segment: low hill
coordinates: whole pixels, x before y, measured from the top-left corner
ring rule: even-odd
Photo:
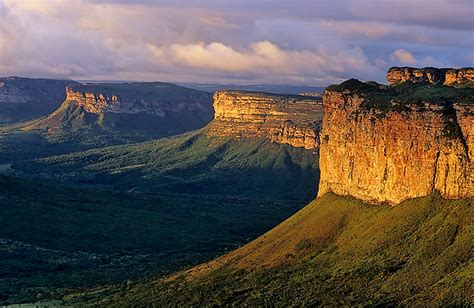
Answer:
[[[327,194],[310,204],[286,221],[249,244],[213,261],[169,277],[133,284],[126,287],[102,288],[66,297],[66,304],[86,303],[111,306],[285,306],[289,303],[296,306],[327,305],[427,305],[471,305],[474,300],[472,289],[473,270],[472,253],[474,248],[473,199],[445,200],[436,194],[406,201],[396,207],[366,205],[354,199]]]
[[[0,77],[0,125],[5,125],[28,120],[47,115],[59,107],[66,97],[65,92],[66,87],[75,84],[75,81],[69,80],[38,79],[34,78],[8,77]]]

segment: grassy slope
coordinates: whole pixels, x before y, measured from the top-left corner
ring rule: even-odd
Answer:
[[[66,298],[70,304],[87,301],[103,304],[121,306],[141,306],[155,304],[159,306],[227,305],[276,306],[296,305],[389,304],[472,304],[474,300],[472,282],[474,277],[473,254],[474,244],[473,199],[445,200],[437,195],[409,200],[394,208],[383,206],[368,206],[356,200],[328,194],[309,205],[274,229],[247,245],[227,255],[171,277],[115,289],[101,289]],[[108,292],[114,292],[107,299],[96,302]]]
[[[110,187],[120,191],[134,190],[149,193],[163,192],[181,194],[195,194],[256,197],[275,199],[298,199],[307,202],[315,196],[315,183],[317,183],[317,155],[306,150],[273,143],[263,139],[235,141],[228,138],[215,138],[206,136],[203,129],[176,137],[131,145],[102,148],[66,155],[50,157],[31,162],[19,163],[12,165],[16,169],[29,174],[63,180],[68,183],[75,183],[81,185],[101,185],[105,183]]]

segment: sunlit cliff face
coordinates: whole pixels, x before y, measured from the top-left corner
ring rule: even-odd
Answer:
[[[452,199],[472,197],[474,192],[474,171],[473,158],[474,136],[474,106],[472,102],[474,75],[471,68],[457,69],[418,69],[406,68],[391,68],[386,76],[392,87],[371,84],[350,80],[338,86],[329,87],[325,93],[323,103],[324,114],[321,133],[320,156],[319,160],[321,175],[318,194],[321,196],[330,191],[340,195],[349,195],[374,204],[388,203],[394,206],[407,199],[425,196],[437,191],[445,198]],[[394,88],[400,83],[405,92],[401,96]],[[427,91],[431,91],[429,96],[424,96]],[[459,93],[455,97],[448,93]]]
[[[17,75],[63,77],[79,79],[163,80],[174,81],[264,83],[327,85],[352,77],[382,81],[386,67],[397,65],[436,66],[467,66],[474,60],[472,28],[471,2],[462,0],[451,1],[359,0],[343,0],[335,2],[327,0],[259,1],[240,0],[231,2],[211,0],[199,1],[136,0],[0,0],[0,75]]]
[[[290,145],[316,151],[319,144],[319,134],[322,116],[322,103],[320,99],[311,97],[274,95],[263,93],[232,91],[219,91],[214,94],[214,107],[215,115],[214,119],[207,128],[206,134],[217,137],[240,139],[264,138],[277,143]]]

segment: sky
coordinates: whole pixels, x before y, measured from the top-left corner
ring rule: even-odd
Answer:
[[[324,86],[351,78],[384,82],[387,68],[394,66],[418,66],[453,67],[474,66],[474,0],[199,0],[0,0],[0,76],[13,76],[67,78],[82,80],[121,80],[253,84],[276,84]]]

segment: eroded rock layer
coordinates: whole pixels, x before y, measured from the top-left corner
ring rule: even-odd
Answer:
[[[279,95],[264,93],[236,91],[219,91],[214,94],[214,109],[215,115],[214,119],[208,127],[207,134],[211,136],[224,137],[232,137],[238,139],[261,137],[267,138],[274,142],[313,150],[319,146],[319,133],[322,114],[321,99],[311,97]]]
[[[459,69],[443,68],[424,68],[402,67],[393,67],[388,70],[387,77],[387,81],[391,84],[397,84],[405,82],[422,83],[432,83],[456,86],[468,84],[474,81],[474,68],[463,68]]]
[[[194,90],[180,87],[171,84],[161,83],[132,83],[128,84],[95,84],[77,85],[66,89],[66,101],[74,102],[83,107],[86,112],[97,114],[101,114],[106,112],[131,114],[136,113],[145,113],[155,115],[161,117],[165,117],[168,112],[194,111],[211,113],[211,98],[209,93]]]
[[[472,89],[457,89],[441,86],[413,84],[411,89],[385,86],[351,80],[340,85],[329,87],[324,96],[323,103],[324,115],[321,134],[320,157],[321,175],[318,196],[330,191],[340,195],[350,195],[373,204],[388,203],[394,205],[404,200],[427,195],[438,190],[444,198],[462,198],[474,195],[474,171],[473,162],[474,132],[474,95]],[[428,90],[430,95],[432,99],[425,97]]]

